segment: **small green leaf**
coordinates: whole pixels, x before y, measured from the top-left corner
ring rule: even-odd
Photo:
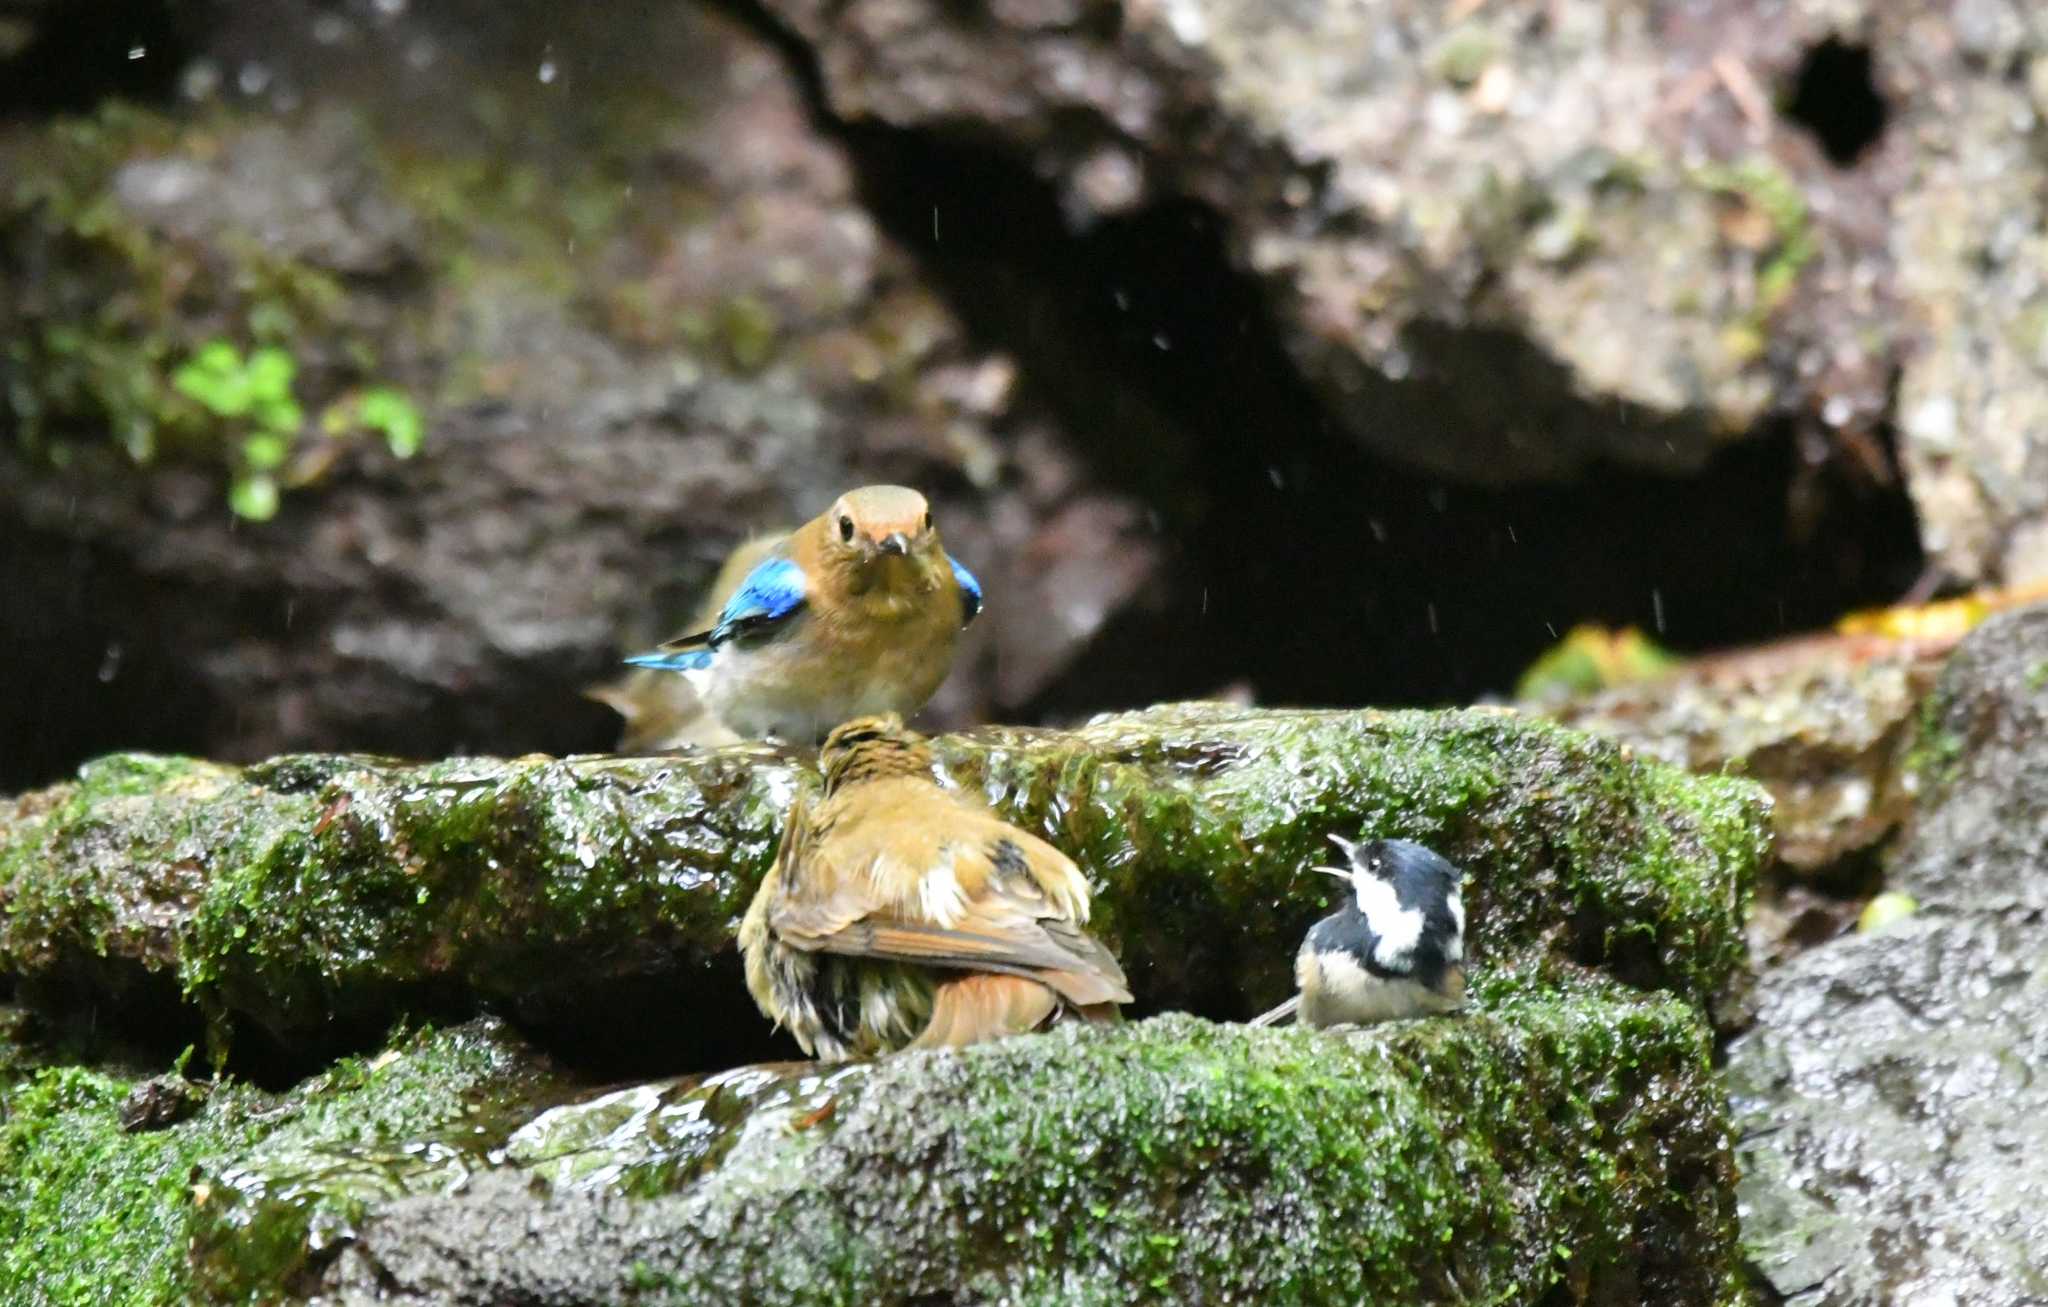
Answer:
[[[357,404],[358,418],[363,427],[383,435],[392,454],[401,459],[408,458],[417,453],[424,440],[424,422],[417,408],[404,393],[390,387],[373,387],[362,392]]]
[[[242,445],[243,460],[250,470],[257,472],[265,472],[274,470],[283,464],[289,451],[289,440],[276,432],[255,432],[245,438]]]
[[[255,406],[253,415],[261,426],[277,434],[288,436],[295,435],[304,422],[303,408],[293,399],[286,396],[281,398],[273,397],[259,399]]]
[[[194,357],[193,366],[206,373],[216,376],[226,375],[241,371],[241,362],[238,350],[229,342],[216,339],[202,346]]]
[[[276,481],[266,473],[257,472],[237,478],[230,489],[229,506],[236,515],[251,521],[267,521],[275,516],[279,505],[279,493]]]
[[[259,398],[270,399],[289,397],[296,370],[295,360],[286,351],[273,347],[263,347],[252,352],[248,361],[247,374],[252,392]]]
[[[174,388],[218,416],[231,418],[247,415],[252,398],[246,370],[235,347],[226,341],[215,340],[206,344],[189,360],[172,374],[172,383]]]
[[[426,423],[405,393],[387,385],[372,385],[356,403],[356,419],[369,429],[382,434],[386,444],[396,458],[407,459],[420,452],[420,447],[426,438]]]

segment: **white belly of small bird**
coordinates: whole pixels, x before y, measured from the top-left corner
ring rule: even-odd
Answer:
[[[1296,958],[1296,977],[1301,996],[1299,1015],[1302,1022],[1318,1028],[1341,1024],[1367,1024],[1439,1014],[1456,1010],[1463,1005],[1459,999],[1437,993],[1411,979],[1375,976],[1352,958],[1339,953],[1319,954],[1305,947]]]
[[[718,718],[739,735],[750,738],[772,736],[786,741],[808,743],[840,723],[858,716],[903,711],[910,707],[901,688],[870,678],[807,677],[790,652],[772,647],[754,650],[729,647],[720,650],[710,669],[688,674]]]

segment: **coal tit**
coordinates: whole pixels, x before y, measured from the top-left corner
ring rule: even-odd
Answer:
[[[1253,1025],[1269,1025],[1297,1011],[1302,1022],[1316,1027],[1370,1023],[1450,1012],[1463,1006],[1465,994],[1464,909],[1460,893],[1462,874],[1456,866],[1420,844],[1398,839],[1357,843],[1331,836],[1348,859],[1349,868],[1318,867],[1314,869],[1347,881],[1354,893],[1342,907],[1310,928],[1296,957],[1297,997],[1256,1019]]]

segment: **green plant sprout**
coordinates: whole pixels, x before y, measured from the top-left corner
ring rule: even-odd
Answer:
[[[417,407],[402,391],[386,386],[372,386],[329,406],[322,416],[322,429],[331,435],[341,435],[353,430],[366,430],[383,436],[388,449],[396,458],[407,459],[417,453],[424,441],[425,423]]]
[[[237,449],[237,465],[229,496],[229,506],[235,514],[251,521],[268,521],[278,510],[279,490],[274,472],[285,463],[304,421],[304,412],[292,392],[297,362],[285,351],[272,347],[255,348],[245,359],[232,343],[217,339],[208,343],[171,375],[173,388],[224,422],[244,428]]]

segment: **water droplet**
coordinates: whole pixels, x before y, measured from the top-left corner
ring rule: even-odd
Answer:
[[[538,80],[544,85],[551,84],[556,80],[558,73],[557,65],[550,59],[543,59],[538,70]]]

